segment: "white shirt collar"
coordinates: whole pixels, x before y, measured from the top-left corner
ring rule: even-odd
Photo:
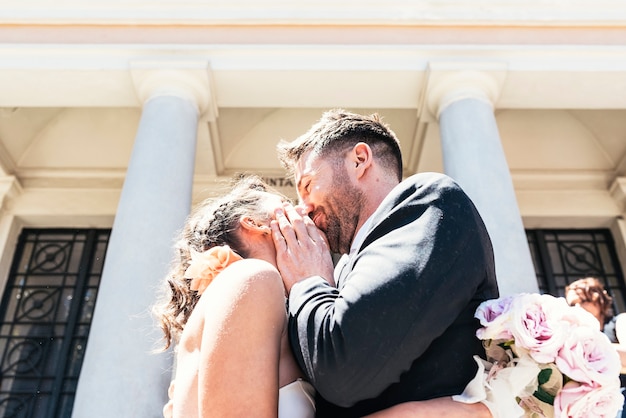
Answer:
[[[356,252],[360,247],[365,239],[367,230],[372,222],[372,217],[370,216],[366,221],[359,229],[356,234],[351,245],[350,254],[343,254],[336,264],[334,271],[334,275],[335,283],[338,285],[344,269],[347,264],[348,264],[350,259]]]
[[[357,251],[365,240],[366,234],[369,229],[370,225],[372,222],[372,216],[370,216],[363,224],[359,229],[356,234],[352,242],[350,250],[350,256]]]

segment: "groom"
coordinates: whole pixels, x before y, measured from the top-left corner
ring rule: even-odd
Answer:
[[[402,163],[399,143],[394,133],[374,115],[366,116],[336,110],[328,112],[305,134],[292,142],[279,144],[280,161],[293,172],[304,211],[288,205],[278,212],[272,225],[279,267],[289,296],[289,328],[291,344],[298,362],[318,391],[317,417],[359,417],[403,402],[444,397],[460,393],[477,372],[473,354],[485,354],[475,334],[478,324],[473,317],[476,308],[484,300],[498,297],[491,243],[483,222],[468,196],[449,177],[433,173],[417,174],[402,181]],[[325,233],[327,241],[315,240],[310,232],[315,226]],[[336,253],[344,254],[334,270],[327,248]]]

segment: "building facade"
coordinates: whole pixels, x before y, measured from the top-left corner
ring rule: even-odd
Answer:
[[[1,415],[23,417],[159,417],[173,369],[171,354],[151,354],[161,337],[148,312],[158,284],[167,270],[173,238],[194,203],[224,190],[233,175],[254,172],[293,197],[293,184],[280,167],[274,150],[279,139],[293,139],[308,129],[326,109],[339,107],[362,113],[378,112],[398,135],[404,156],[405,176],[429,170],[449,174],[468,192],[485,220],[494,245],[501,294],[544,291],[559,295],[565,284],[583,275],[600,275],[616,298],[615,310],[626,311],[623,271],[626,249],[626,4],[610,0],[568,2],[484,0],[474,1],[271,1],[153,0],[65,1],[61,2],[0,0],[0,295]]]

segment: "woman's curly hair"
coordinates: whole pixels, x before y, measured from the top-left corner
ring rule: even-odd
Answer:
[[[597,278],[591,277],[586,277],[575,281],[566,286],[565,290],[566,296],[569,291],[574,291],[579,298],[579,303],[590,302],[599,306],[602,317],[606,320],[612,316],[612,298],[605,289],[603,285]]]
[[[190,289],[190,280],[183,277],[191,259],[191,250],[202,252],[216,246],[227,245],[245,259],[248,255],[247,245],[239,238],[240,218],[246,215],[261,221],[268,221],[271,215],[260,204],[264,197],[264,193],[273,193],[285,197],[267,185],[258,176],[245,176],[239,178],[227,194],[219,198],[206,200],[199,204],[188,218],[174,246],[175,255],[163,284],[159,299],[152,309],[153,314],[159,322],[164,334],[165,345],[164,350],[179,340],[184,327],[200,297],[197,291]]]

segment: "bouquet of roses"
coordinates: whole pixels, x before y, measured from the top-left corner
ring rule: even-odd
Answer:
[[[607,337],[601,332],[597,319],[580,307],[570,307],[563,298],[537,294],[522,294],[488,301],[481,303],[475,314],[482,326],[477,332],[477,337],[484,341],[486,360],[474,355],[479,371],[462,394],[453,398],[458,401],[469,403],[483,402],[495,418],[532,417],[565,417],[569,418],[596,417],[615,418],[624,401],[620,388],[619,375],[621,367],[619,356]]]

